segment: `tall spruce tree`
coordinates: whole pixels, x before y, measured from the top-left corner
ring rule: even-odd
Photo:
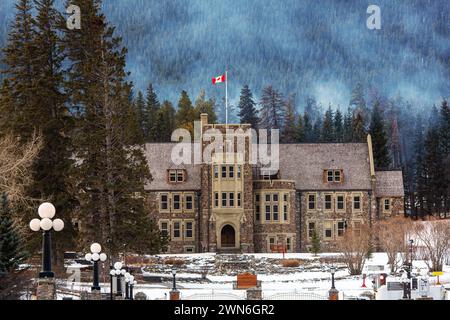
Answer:
[[[194,122],[196,119],[196,114],[194,108],[187,92],[183,90],[180,97],[178,104],[178,108],[176,116],[176,128],[183,128],[189,131],[193,138],[194,132]]]
[[[315,143],[319,142],[323,142],[322,137],[323,137],[322,134],[323,122],[322,117],[318,117],[313,126],[312,131],[312,141],[310,141]]]
[[[156,125],[156,133],[157,131],[156,141],[161,142],[170,142],[172,133],[176,128],[175,118],[176,112],[171,102],[167,101],[164,101],[160,109],[157,114]]]
[[[365,142],[366,140],[367,132],[365,126],[365,122],[361,112],[357,112],[353,115],[352,120],[352,126],[351,124],[352,131],[352,135],[351,142]]]
[[[323,124],[322,123],[321,141],[326,142],[334,142],[335,140],[334,124],[333,117],[333,112],[331,108],[331,106],[329,106],[329,107],[325,113]]]
[[[302,143],[300,142],[305,142],[305,128],[304,119],[300,113],[298,116],[296,132],[296,142]]]
[[[144,139],[147,140],[148,138],[148,134],[146,124],[146,105],[143,93],[139,91],[136,98],[134,102],[134,106],[137,120],[139,124],[140,129]]]
[[[344,118],[344,125],[343,138],[343,142],[350,142],[352,141],[353,133],[353,115],[350,108],[348,108],[347,112]]]
[[[260,102],[261,107],[260,110],[260,115],[261,115],[259,128],[267,129],[281,129],[283,126],[283,121],[285,112],[284,107],[284,102],[281,94],[271,86],[266,86],[263,90]]]
[[[283,129],[281,134],[281,138],[282,142],[287,143],[292,143],[296,141],[297,130],[296,123],[296,117],[294,101],[293,95],[289,96],[285,104],[285,114],[283,124]]]
[[[391,161],[389,154],[388,142],[386,134],[384,127],[383,115],[383,111],[381,109],[380,105],[377,101],[373,107],[373,110],[370,127],[370,132],[372,140],[374,161],[375,167],[380,168],[389,168]]]
[[[101,0],[76,0],[69,3],[80,6],[82,14],[82,28],[78,30],[66,30],[65,44],[68,56],[72,64],[70,69],[68,87],[73,103],[81,109],[77,123],[78,128],[74,137],[75,144],[76,172],[80,219],[83,223],[83,244],[87,244],[94,240],[104,243],[114,262],[119,252],[140,250],[142,245],[141,240],[153,233],[148,214],[145,208],[143,195],[145,183],[151,178],[143,151],[143,146],[135,144],[129,125],[136,122],[130,118],[132,106],[129,102],[130,86],[125,80],[126,49],[122,47],[121,39],[114,36],[114,30],[101,12]]]
[[[28,257],[28,253],[23,248],[23,244],[18,230],[14,224],[8,201],[7,193],[2,193],[0,197],[0,272],[4,272],[9,273],[16,269]]]
[[[334,141],[340,143],[340,142],[344,142],[344,134],[343,117],[341,112],[339,108],[336,111],[334,118],[334,127],[335,131],[334,133],[335,137]]]
[[[308,113],[307,114],[306,110],[303,116],[304,132],[304,142],[310,143],[313,142],[314,138],[314,135],[312,122]]]
[[[155,128],[157,114],[160,107],[160,104],[156,92],[155,92],[152,84],[150,83],[147,89],[146,103],[146,107],[143,115],[144,139],[148,142],[155,141],[157,135],[156,126]]]
[[[253,95],[248,85],[244,85],[242,89],[241,89],[239,105],[238,104],[239,111],[238,115],[240,119],[240,123],[251,124],[252,129],[257,129],[259,120],[258,115],[258,111],[256,108],[256,104],[253,99]]]

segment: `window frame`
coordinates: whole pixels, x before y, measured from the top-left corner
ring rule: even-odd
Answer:
[[[352,211],[355,212],[361,212],[362,210],[362,195],[360,194],[353,194],[352,199]],[[355,208],[355,203],[358,203],[359,207],[360,208]],[[359,200],[357,201],[355,201],[355,197],[356,199],[358,196]]]
[[[317,210],[317,194],[313,193],[308,193],[307,196],[307,211],[312,211]],[[310,207],[311,201],[310,197],[313,197],[313,202],[312,200],[313,206],[313,208]]]
[[[184,220],[184,226],[183,231],[184,239],[190,241],[194,239],[195,237],[195,224],[194,220]],[[191,235],[189,238],[187,234],[190,229],[191,233]],[[189,229],[187,228],[188,224],[191,224],[191,228]]]
[[[383,198],[383,212],[391,212],[391,199],[389,198]],[[387,209],[386,207],[387,204]]]
[[[167,234],[166,235],[167,238],[170,242],[171,236],[171,225],[170,220],[166,219],[162,219],[160,220],[159,221],[159,229],[161,233],[162,237],[163,235],[164,230],[165,230]],[[163,224],[166,224],[167,226],[167,228],[165,229],[163,228]]]
[[[172,226],[171,230],[172,232],[172,236],[171,240],[174,241],[182,241],[183,237],[182,222],[182,220],[178,219],[174,220],[172,220]],[[177,238],[175,235],[175,231],[177,231],[179,232],[179,236]],[[175,228],[175,225],[178,224],[179,228]]]
[[[159,210],[161,213],[166,212],[170,212],[171,208],[170,207],[170,194],[168,193],[160,193],[159,196]],[[163,197],[164,195],[167,199],[166,202],[163,201]],[[163,203],[166,203],[166,208],[163,208]]]
[[[185,194],[184,197],[184,206],[185,210],[191,212],[195,210],[194,205],[194,195],[192,194]],[[191,208],[188,208],[188,203],[192,204],[191,205]],[[191,201],[186,200],[190,197],[191,199]]]
[[[334,221],[332,220],[324,220],[323,223],[323,239],[326,240],[332,240],[333,238],[334,230]],[[327,231],[330,231],[330,236],[327,236]],[[328,226],[330,227],[327,227]]]
[[[307,224],[307,233],[308,239],[312,239],[314,230],[316,230],[316,221],[308,221]],[[311,225],[312,223],[313,227],[311,229]],[[317,234],[317,231],[316,232]]]
[[[227,208],[228,202],[227,198],[228,198],[227,194],[229,193],[225,192],[221,192],[221,207],[223,208]],[[225,194],[225,198],[224,196]]]
[[[172,211],[175,212],[181,212],[183,207],[183,203],[182,198],[183,198],[181,193],[173,193],[172,196]],[[175,209],[175,202],[176,204],[175,197],[178,196],[179,198],[179,208],[177,209]]]
[[[343,212],[347,211],[346,210],[346,198],[345,194],[341,193],[337,193],[335,198],[336,203],[335,205],[336,211]],[[339,208],[339,197],[342,197],[342,203],[343,207],[341,208]]]
[[[333,211],[333,194],[329,193],[325,193],[324,195],[323,202],[323,210],[326,211]],[[327,203],[329,203],[330,207],[328,209],[327,207]],[[328,201],[327,202],[327,197],[330,197],[330,200]]]

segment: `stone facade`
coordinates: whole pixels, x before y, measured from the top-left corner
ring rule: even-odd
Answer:
[[[234,146],[230,161],[225,161],[224,149],[213,152],[211,162],[198,164],[174,165],[169,158],[174,144],[150,144],[146,146],[147,156],[154,180],[147,188],[148,192],[147,203],[151,216],[157,220],[160,228],[170,238],[169,253],[209,252],[242,253],[249,252],[274,252],[282,246],[286,252],[307,252],[311,245],[311,233],[314,228],[320,239],[322,251],[332,251],[336,242],[349,227],[358,228],[362,223],[372,225],[373,220],[404,213],[403,198],[403,184],[401,171],[375,171],[370,136],[367,143],[331,144],[302,144],[280,145],[280,167],[277,173],[266,176],[262,175],[260,166],[250,163],[250,141],[247,137],[243,153],[237,146],[237,141],[226,140],[228,144]],[[225,125],[212,125],[207,123],[206,117],[202,114],[201,125],[202,134],[210,129],[217,129],[220,133],[225,133]],[[193,150],[206,150],[209,142],[204,140],[193,143]],[[248,129],[249,125],[227,125],[228,129]],[[183,175],[178,182],[177,172]]]

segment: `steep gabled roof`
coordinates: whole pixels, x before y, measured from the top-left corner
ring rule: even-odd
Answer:
[[[280,173],[281,179],[294,180],[296,189],[303,190],[366,190],[371,189],[369,161],[367,144],[363,143],[313,143],[309,144],[281,144],[279,149],[280,157]],[[343,170],[344,176],[344,183],[323,183],[323,171],[328,169]]]
[[[398,170],[393,171],[376,171],[376,197],[404,197],[404,191],[402,171]]]

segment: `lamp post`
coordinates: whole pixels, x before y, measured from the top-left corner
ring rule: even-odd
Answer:
[[[111,268],[109,275],[110,273],[110,300],[113,300],[113,283],[115,275],[115,271],[111,265],[110,270]]]
[[[331,283],[331,288],[329,291],[329,300],[338,300],[338,295],[339,291],[335,288],[335,278],[334,278],[336,270],[334,267],[331,267],[330,269],[332,284]]]
[[[96,243],[93,243],[90,247],[90,249],[91,253],[87,253],[85,256],[85,260],[92,262],[93,260],[94,266],[93,270],[94,268],[93,286],[91,287],[91,291],[98,290],[100,290],[99,281],[99,270],[98,263],[99,261],[103,262],[106,261],[107,257],[106,253],[101,253],[101,248],[100,244]]]
[[[126,289],[126,299],[129,300],[133,300],[133,286],[137,283],[134,276],[127,272],[125,275]]]
[[[172,271],[173,279],[173,287],[172,289],[173,291],[177,290],[176,287],[176,274],[177,272],[175,267],[173,267],[171,273]]]
[[[413,245],[414,241],[415,240],[411,239],[409,241],[410,246],[409,251],[410,249],[410,261],[408,271],[408,279],[411,279],[411,275],[413,264],[413,256],[412,258],[413,251]]]
[[[180,300],[180,292],[177,290],[176,285],[176,275],[177,271],[175,267],[176,266],[173,266],[171,271],[173,278],[173,287],[171,291],[170,292],[170,300]]]
[[[114,271],[117,281],[116,297],[122,297],[122,289],[121,278],[125,275],[126,271],[126,270],[122,268],[123,266],[124,265],[120,262],[116,262],[114,265]]]
[[[50,232],[52,228],[57,232],[63,230],[64,226],[64,222],[60,219],[51,220],[55,214],[56,210],[54,206],[50,202],[45,202],[40,205],[38,209],[38,213],[41,219],[35,219],[31,220],[29,225],[31,230],[36,232],[42,229],[43,230],[42,257],[42,270],[39,274],[39,278],[54,278],[54,274],[51,269],[51,236]]]

